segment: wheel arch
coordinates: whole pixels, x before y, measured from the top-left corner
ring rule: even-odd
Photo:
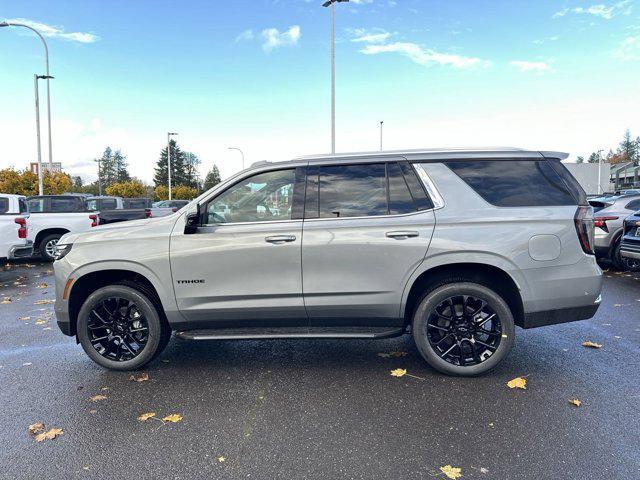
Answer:
[[[451,277],[460,278],[487,286],[503,297],[511,309],[516,325],[522,326],[524,319],[524,309],[521,289],[513,277],[502,268],[493,264],[477,262],[457,262],[438,265],[422,270],[405,290],[405,295],[402,307],[402,311],[406,324],[409,325],[418,302],[423,293],[431,287]]]
[[[58,234],[62,235],[71,232],[67,229],[59,227],[53,228],[47,228],[40,231],[37,234],[34,241],[34,248],[39,248],[41,242],[46,236],[54,234]]]

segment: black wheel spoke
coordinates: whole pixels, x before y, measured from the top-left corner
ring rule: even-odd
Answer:
[[[497,350],[502,338],[502,326],[499,316],[490,304],[486,300],[465,294],[447,297],[429,313],[424,327],[429,344],[435,353],[446,362],[463,367],[477,365],[485,361],[491,356],[487,351],[493,352]]]

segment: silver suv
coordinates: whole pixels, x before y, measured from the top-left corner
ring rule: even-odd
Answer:
[[[189,340],[287,338],[377,339],[411,333],[421,354],[432,367],[447,374],[471,376],[484,373],[502,361],[514,344],[515,325],[528,328],[591,318],[599,307],[602,275],[593,255],[593,218],[583,190],[560,162],[567,154],[503,148],[499,150],[430,150],[317,156],[280,163],[261,163],[230,178],[171,216],[95,228],[91,233],[66,235],[59,243],[55,268],[58,324],[65,334],[74,336],[94,362],[117,371],[139,368],[162,352],[174,329],[178,338]]]

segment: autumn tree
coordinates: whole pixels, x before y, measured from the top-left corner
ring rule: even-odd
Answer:
[[[127,181],[114,183],[106,188],[107,195],[128,198],[142,197],[146,194],[146,189],[142,182],[136,179],[134,179]]]

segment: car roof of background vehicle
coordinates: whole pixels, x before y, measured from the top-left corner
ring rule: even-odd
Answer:
[[[0,193],[0,197],[5,198],[13,198],[15,199],[26,198],[25,196],[21,195],[12,194],[8,194]]]

